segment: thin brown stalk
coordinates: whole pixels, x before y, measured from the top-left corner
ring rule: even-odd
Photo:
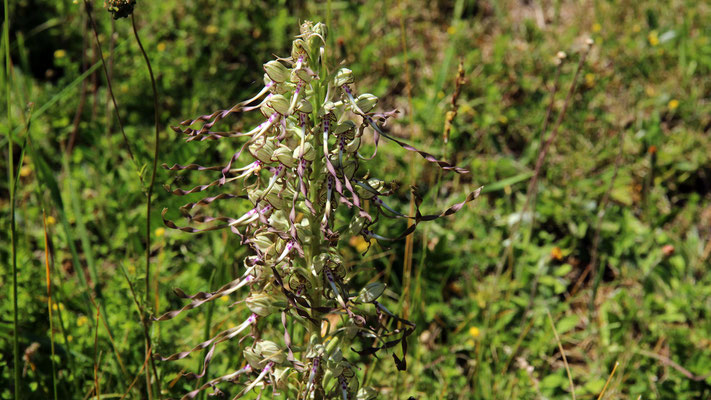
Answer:
[[[689,379],[695,381],[700,382],[705,380],[711,377],[711,371],[703,375],[696,375],[692,373],[687,369],[682,366],[669,358],[649,351],[643,350],[637,350],[637,353],[648,357],[653,358],[659,361],[663,364],[671,367],[679,372]]]
[[[600,235],[603,220],[606,213],[612,190],[622,162],[624,154],[623,150],[624,130],[620,129],[618,137],[618,153],[616,157],[613,175],[608,184],[608,187],[601,200],[597,215],[596,224],[592,247],[592,251],[590,263],[586,267],[586,268],[576,282],[570,293],[571,296],[575,294],[582,284],[589,273],[593,273],[592,280],[596,280],[597,270],[596,268],[598,260]],[[593,293],[592,300],[593,302],[595,297]]]
[[[416,137],[414,127],[414,111],[412,97],[412,85],[409,64],[409,60],[404,15],[404,8],[399,0],[397,4],[399,10],[399,14],[401,37],[401,44],[403,53],[406,87],[406,91],[408,99],[409,115],[409,126],[413,135],[413,139]],[[414,247],[414,235],[407,235],[405,243],[405,250],[403,268],[403,279],[402,283],[403,291],[402,297],[403,311],[403,318],[407,319],[409,315],[409,305],[410,287]],[[409,215],[414,215],[415,209],[414,196],[411,196],[409,208]],[[414,185],[414,162],[410,162],[410,183]],[[415,222],[408,220],[408,228]]]
[[[561,110],[557,118],[551,133],[539,151],[533,175],[529,183],[527,190],[527,195],[523,206],[519,214],[519,218],[513,226],[509,238],[509,242],[504,254],[496,268],[496,277],[500,276],[507,259],[511,265],[513,262],[512,253],[514,240],[525,214],[528,210],[537,191],[537,185],[544,162],[548,152],[558,135],[563,119],[575,93],[580,74],[588,54],[592,45],[592,41],[588,40],[587,46],[582,53],[575,73]]]
[[[124,269],[120,268],[129,287],[132,299],[136,307],[143,329],[144,340],[145,340],[147,346],[145,350],[146,356],[149,359],[150,365],[157,382],[158,378],[157,370],[151,352],[152,347],[149,332],[149,328],[147,320],[147,315],[139,300],[132,282]],[[150,379],[150,374],[149,370],[146,370],[146,381],[148,398],[152,399],[152,393]]]
[[[550,100],[546,112],[544,119],[542,128],[540,134],[540,143],[543,144],[544,136],[547,131],[550,120],[551,115],[554,107],[555,101],[555,97],[559,88],[559,81],[560,75],[566,56],[565,52],[559,51],[556,56],[556,62],[557,66],[554,78],[554,82],[550,92]]]
[[[450,104],[450,111],[447,112],[445,116],[445,124],[443,132],[443,139],[444,145],[448,143],[453,121],[457,114],[459,109],[458,100],[462,88],[466,81],[463,61],[461,58],[460,60],[455,81],[455,88],[452,94]]]
[[[151,351],[147,352],[145,360],[136,376],[134,378],[124,394],[123,394],[119,400],[123,400],[127,396],[142,374],[150,358],[151,352],[149,352]]]
[[[102,61],[102,65],[107,81],[107,87],[112,100],[113,105],[116,116],[127,150],[132,161],[136,164],[136,160],[133,154],[129,141],[125,132],[117,103],[113,92],[112,83],[103,54],[98,35],[98,31],[94,20],[92,16],[90,3],[86,0],[84,0],[85,9],[94,33],[95,38],[99,55]],[[142,178],[139,173],[139,177],[143,184]]]
[[[155,138],[155,142],[152,173],[150,182],[148,187],[146,216],[146,253],[145,290],[145,304],[148,304],[150,299],[150,255],[151,251],[150,247],[151,235],[151,205],[152,195],[156,174],[160,140],[159,135],[159,108],[157,88],[151,64],[139,37],[135,21],[135,16],[131,13],[131,18],[134,35],[146,63],[152,86],[154,106]]]
[[[108,75],[110,80],[113,76],[113,65],[114,67],[113,55],[115,47],[115,42],[114,38],[115,30],[115,20],[111,18],[111,33],[109,37],[109,46],[108,69]],[[112,121],[110,116],[111,114],[111,105],[110,101],[111,95],[107,90],[106,96],[105,121],[105,135],[109,135],[111,131]]]
[[[104,315],[100,314],[100,319],[105,329],[113,350],[122,373],[124,377],[128,378],[128,373],[125,367],[121,357],[110,330],[107,322]],[[89,299],[94,307],[99,307],[94,298],[90,297]]]
[[[47,227],[45,211],[43,207],[42,211],[44,234],[45,258],[46,285],[47,289],[47,300],[50,334],[51,356],[52,375],[53,393],[53,397],[55,400],[58,398],[56,380],[55,351],[55,347],[54,330],[52,314],[52,296],[51,273],[50,261],[49,238]]]
[[[567,374],[569,382],[571,393],[572,399],[575,400],[576,398],[574,385],[571,372],[568,364],[566,355],[561,342],[553,320],[549,310],[546,309],[547,315],[552,329],[560,352],[562,356],[563,361]]]
[[[99,367],[98,342],[98,334],[99,326],[98,321],[100,318],[100,307],[96,306],[96,320],[97,322],[95,326],[94,345],[94,374],[95,396],[96,400],[100,400],[100,392],[99,373],[98,375]]]
[[[95,121],[97,116],[98,96],[98,85],[99,87],[98,79],[98,75],[96,71],[91,74],[92,92],[91,121]],[[96,51],[92,51],[91,65],[93,65],[97,62],[96,55]],[[99,46],[98,39],[95,44],[91,46],[93,50],[94,46]]]
[[[616,361],[612,371],[607,380],[602,390],[597,399],[598,400],[602,400],[603,396],[606,391],[609,384],[615,373],[618,366],[619,366],[619,362]]]

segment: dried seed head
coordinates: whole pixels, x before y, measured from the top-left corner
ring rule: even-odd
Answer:
[[[105,0],[105,6],[110,13],[112,14],[114,19],[125,18],[132,14],[137,0]]]

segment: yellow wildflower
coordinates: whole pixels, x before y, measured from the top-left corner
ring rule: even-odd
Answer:
[[[81,326],[85,325],[88,321],[88,319],[86,316],[82,315],[77,318],[77,326],[81,327]]]
[[[54,57],[58,59],[62,58],[66,56],[66,51],[62,49],[61,49],[54,51]]]
[[[469,328],[469,335],[473,337],[474,338],[478,338],[480,335],[480,330],[478,327],[474,326],[473,326]]]
[[[165,233],[165,228],[161,227],[159,227],[155,229],[155,233],[156,237],[162,237]]]
[[[674,110],[678,108],[679,104],[679,101],[675,99],[671,99],[668,103],[668,107],[670,110]]]
[[[595,82],[595,75],[591,73],[587,73],[585,76],[585,83],[586,87],[591,88],[594,86]]]
[[[600,32],[602,28],[600,24],[598,23],[594,23],[592,26],[592,31],[596,33]]]
[[[648,41],[651,46],[657,46],[659,43],[658,33],[655,31],[653,31],[648,34]]]

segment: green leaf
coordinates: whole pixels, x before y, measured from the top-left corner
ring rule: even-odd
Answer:
[[[574,328],[578,323],[580,319],[577,315],[570,315],[565,317],[564,317],[558,321],[556,325],[556,329],[560,335],[564,334]]]

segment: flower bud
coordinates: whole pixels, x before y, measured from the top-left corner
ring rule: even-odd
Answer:
[[[379,282],[372,282],[364,287],[360,292],[357,299],[361,302],[366,303],[371,303],[378,299],[383,293],[386,287],[383,283]]]
[[[287,98],[280,94],[275,94],[270,97],[267,103],[272,108],[277,112],[282,115],[287,115],[290,106],[289,101]]]
[[[288,181],[286,187],[284,187],[278,183],[273,187],[265,197],[265,198],[275,209],[280,210],[290,209],[292,202],[293,197],[295,192],[293,186]]]
[[[292,369],[288,367],[279,367],[274,369],[274,371],[272,375],[274,379],[274,383],[276,384],[277,389],[283,390],[287,389],[288,377]]]
[[[274,236],[271,234],[259,234],[254,237],[251,241],[262,253],[274,252],[275,243],[274,242]]]
[[[291,73],[289,69],[280,62],[275,60],[272,60],[265,64],[264,63],[264,67],[266,74],[270,77],[272,81],[279,83],[283,82],[289,79]]]
[[[300,36],[306,37],[312,34],[314,25],[312,21],[306,20],[300,26]]]
[[[304,159],[308,161],[313,161],[316,156],[316,152],[310,142],[306,142],[303,147],[297,146],[293,153],[293,158],[299,159],[303,156]]]
[[[377,105],[378,101],[377,97],[369,93],[364,93],[359,96],[356,100],[356,104],[362,112],[366,113],[370,111]]]
[[[244,358],[253,369],[258,370],[262,369],[266,363],[266,362],[262,366],[262,360],[260,356],[255,349],[250,347],[246,347],[243,351]]]
[[[319,22],[314,25],[313,24],[312,30],[314,34],[317,34],[321,36],[325,41],[325,39],[327,35],[327,27],[324,23]]]
[[[335,167],[339,178],[344,174],[349,178],[353,177],[358,166],[356,160],[343,160],[343,165],[336,154],[331,156],[333,166]]]
[[[285,94],[294,90],[295,86],[293,83],[286,81],[285,82],[279,83],[275,83],[271,88],[271,92],[274,94]]]
[[[298,82],[298,80],[304,81],[306,84],[310,83],[313,78],[313,76],[308,70],[304,68],[301,68],[297,70],[293,70],[292,77],[292,82]]]
[[[345,147],[345,151],[349,153],[354,153],[359,149],[361,142],[361,141],[360,137],[355,137],[354,139],[347,143]]]
[[[270,216],[269,221],[270,224],[273,228],[283,232],[287,232],[289,230],[290,224],[286,215],[284,211],[280,210],[277,210]]]
[[[263,193],[263,189],[258,189],[254,189],[249,191],[247,195],[251,203],[257,206],[257,203],[261,200]]]
[[[334,78],[334,85],[338,87],[348,84],[352,84],[354,81],[353,74],[351,70],[347,68],[340,68],[337,72]]]
[[[268,362],[270,361],[276,364],[282,364],[286,360],[286,356],[282,348],[274,342],[266,340],[262,340],[255,345],[256,349],[264,359]]]
[[[252,347],[247,348],[243,350],[245,358],[251,367],[256,370],[262,370],[269,362],[273,362],[276,364],[282,364],[287,360],[283,350],[276,343],[266,340],[261,340]]]
[[[296,165],[296,161],[292,155],[292,150],[285,146],[283,146],[278,148],[274,151],[273,156],[279,160],[279,162],[290,168],[292,168]]]
[[[272,116],[276,111],[272,108],[266,103],[265,103],[261,105],[259,109],[262,115],[266,118],[268,118]]]
[[[314,272],[318,275],[320,274],[323,269],[323,268],[329,261],[331,257],[331,255],[327,253],[322,253],[313,258],[312,267]]]
[[[385,186],[385,182],[379,179],[375,178],[370,178],[363,184],[369,188],[366,188],[359,186],[356,187],[356,191],[359,196],[364,199],[370,199],[374,197],[377,193],[381,193]]]
[[[333,131],[333,133],[339,136],[345,134],[350,137],[352,138],[356,127],[355,123],[349,120],[347,120],[337,126]]]
[[[355,323],[353,319],[348,319],[343,328],[345,330],[343,330],[345,337],[349,340],[353,340],[357,334],[360,329],[358,325]]]
[[[362,230],[365,225],[366,219],[359,215],[355,215],[352,219],[349,225],[347,235],[353,237],[358,236]]]
[[[261,316],[267,316],[278,311],[287,308],[287,301],[283,294],[279,293],[269,293],[261,292],[259,293],[254,293],[245,299],[245,302],[249,310],[254,313]]]
[[[370,387],[362,387],[358,392],[356,398],[358,400],[375,400],[377,397],[378,393],[374,388]]]
[[[305,59],[308,58],[308,55],[306,42],[300,39],[298,39],[293,42],[291,54],[293,60],[295,61],[302,57]]]
[[[276,145],[275,141],[267,139],[263,143],[262,141],[258,141],[249,146],[249,152],[256,158],[260,161],[264,163],[271,163],[275,150]]]
[[[297,105],[296,110],[300,112],[310,114],[313,110],[313,108],[310,102],[305,99],[301,99]]]
[[[306,353],[305,358],[309,359],[313,359],[313,358],[322,356],[325,352],[325,348],[324,344],[316,343],[317,338],[313,335],[312,334],[310,341],[309,351]]]

